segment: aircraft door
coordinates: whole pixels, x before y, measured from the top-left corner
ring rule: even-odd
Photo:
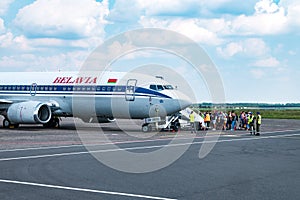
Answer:
[[[135,87],[136,89],[137,80],[135,79],[129,79],[127,82],[126,86],[125,97],[126,101],[134,101],[135,99]]]
[[[30,94],[31,96],[35,96],[36,95],[37,85],[36,83],[32,83],[31,87],[30,88]]]

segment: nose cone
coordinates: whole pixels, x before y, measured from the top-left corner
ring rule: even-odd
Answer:
[[[180,109],[182,110],[188,107],[193,104],[192,99],[181,92],[177,91],[176,93],[179,105]]]
[[[168,99],[165,99],[163,105],[162,105],[166,115],[171,115],[185,109],[186,108],[193,104],[192,99],[186,95],[181,92],[177,90],[174,90],[170,91],[164,91],[164,94],[172,98]]]

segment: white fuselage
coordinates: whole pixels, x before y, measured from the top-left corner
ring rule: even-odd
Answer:
[[[130,74],[122,72],[103,72],[105,73],[89,72],[82,73],[74,72],[28,72],[20,73],[9,72],[0,74],[0,104],[11,105],[15,103],[31,101],[46,103],[51,107],[54,116],[71,116],[78,117],[86,121],[92,121],[93,118],[103,119],[114,118],[126,118],[141,119],[149,117],[170,115],[188,107],[191,103],[186,96],[176,90],[165,87],[166,88],[156,90],[150,89],[150,85],[156,85],[160,86],[167,85],[167,83],[154,77],[144,75]],[[3,108],[1,111],[5,116],[5,111]]]

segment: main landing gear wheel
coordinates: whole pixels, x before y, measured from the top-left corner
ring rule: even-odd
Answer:
[[[51,118],[49,122],[45,124],[43,124],[43,127],[46,128],[59,128],[60,126],[59,119],[57,118]]]
[[[152,130],[152,126],[148,124],[144,124],[142,127],[142,131],[145,132],[151,132]]]
[[[18,128],[19,126],[19,124],[12,124],[9,120],[5,119],[3,121],[3,128],[9,128],[13,129],[14,128]]]

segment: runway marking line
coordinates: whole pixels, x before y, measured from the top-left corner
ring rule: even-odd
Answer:
[[[30,148],[14,149],[4,150],[0,150],[0,153],[11,152],[21,151],[40,150],[57,149],[64,148],[83,147],[87,146],[91,147],[96,146],[103,146],[113,144],[120,144],[139,143],[149,142],[160,141],[164,141],[169,140],[173,137],[170,137],[166,138],[161,138],[155,139],[141,140],[121,141],[106,143],[95,143],[87,145],[78,144],[76,145],[71,145],[55,146],[35,147]],[[226,134],[219,134],[221,135],[219,136],[227,137],[231,137],[246,136],[250,134],[248,132],[240,134],[237,133],[236,135],[232,134],[227,134],[225,133],[227,132],[221,132]],[[300,129],[296,129],[292,130],[277,131],[269,132],[262,132],[262,134],[275,133],[289,132],[296,131],[300,131]],[[199,138],[210,137],[215,137],[215,135],[207,135],[205,136],[196,136],[195,139]],[[175,139],[177,140],[181,140],[190,139],[189,137],[179,137]],[[215,133],[213,132],[208,132],[211,133]],[[185,135],[180,135],[183,136],[187,136]]]
[[[0,162],[3,161],[21,160],[28,159],[33,159],[51,157],[66,156],[79,155],[95,153],[104,153],[122,151],[139,150],[152,149],[166,147],[175,147],[187,145],[201,144],[206,143],[221,143],[225,142],[242,141],[258,140],[263,139],[271,139],[282,138],[287,137],[300,136],[300,132],[296,134],[279,135],[271,136],[254,136],[245,138],[229,139],[222,140],[206,141],[194,142],[175,144],[158,145],[148,146],[137,147],[119,148],[114,149],[98,150],[90,151],[78,152],[62,153],[54,154],[50,154],[31,156],[18,157],[4,158],[0,159]]]
[[[0,179],[0,183],[4,183],[13,184],[23,185],[48,188],[54,189],[58,189],[74,191],[83,192],[94,193],[110,195],[121,196],[131,197],[147,199],[164,200],[177,200],[175,199],[160,197],[152,196],[135,194],[118,192],[107,191],[99,190],[88,189],[71,187],[63,186],[52,185],[36,183],[28,182],[17,181]]]

